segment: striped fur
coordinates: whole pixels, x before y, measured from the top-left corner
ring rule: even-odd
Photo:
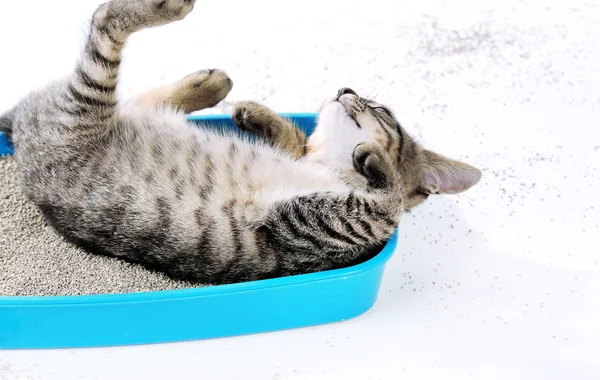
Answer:
[[[198,127],[187,122],[183,113],[214,105],[231,91],[232,82],[222,70],[202,70],[172,85],[150,90],[127,103],[119,103],[116,94],[121,56],[127,37],[138,30],[180,20],[193,9],[194,0],[113,0],[100,6],[92,18],[88,40],[72,75],[24,98],[4,120],[9,120],[24,191],[63,237],[93,253],[114,256],[164,272],[173,277],[203,283],[222,284],[306,273],[352,265],[372,257],[392,234],[415,189],[433,190],[431,177],[440,185],[445,177],[433,172],[440,164],[424,160],[425,153],[405,135],[391,114],[386,116],[353,92],[343,91],[323,107],[315,134],[308,139],[291,124],[255,102],[239,103],[233,115],[239,126],[263,138],[256,142]],[[463,178],[450,161],[442,160],[445,172]],[[415,183],[407,182],[408,169]]]

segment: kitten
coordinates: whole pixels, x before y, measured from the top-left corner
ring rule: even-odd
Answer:
[[[121,56],[127,37],[137,31],[183,19],[194,7],[195,0],[113,0],[100,6],[93,16],[87,43],[72,76],[33,93],[0,119],[0,127],[12,136],[24,192],[41,210],[51,225],[67,240],[94,253],[114,256],[164,272],[175,278],[211,284],[221,284],[293,275],[344,267],[368,260],[381,250],[394,231],[403,212],[423,202],[429,195],[463,192],[478,182],[481,175],[478,169],[421,148],[401,127],[390,110],[385,106],[358,96],[352,89],[344,88],[322,107],[315,132],[308,139],[299,129],[267,108],[253,102],[237,103],[233,113],[234,122],[242,129],[261,137],[255,142],[195,126],[183,114],[218,104],[232,89],[232,81],[220,70],[201,70],[172,85],[151,90],[124,104],[117,103],[116,92]]]

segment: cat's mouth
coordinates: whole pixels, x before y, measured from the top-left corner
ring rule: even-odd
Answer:
[[[331,120],[332,125],[338,125],[345,124],[344,119],[349,119],[355,124],[357,128],[361,129],[361,126],[358,122],[357,117],[360,110],[357,106],[358,100],[360,99],[356,93],[351,89],[344,87],[337,92],[336,96],[330,98],[321,105],[319,112],[321,118]]]
[[[357,114],[358,110],[356,106],[358,96],[351,88],[344,87],[338,91],[337,96],[332,102],[340,104],[344,110],[346,114],[356,125],[360,130],[361,126],[357,119]]]
[[[345,95],[353,95],[358,97],[357,93],[353,90],[347,87],[343,87],[345,88],[341,88],[338,92],[337,97],[339,99]]]
[[[342,105],[344,109],[348,110],[352,108],[352,105],[358,96],[352,89],[345,87],[339,90],[336,96],[330,98],[324,102],[322,104],[319,109],[320,114],[328,105],[338,104]]]
[[[354,107],[353,106],[356,102],[359,97],[352,89],[345,87],[338,91],[335,101],[341,103],[347,111],[351,111]]]

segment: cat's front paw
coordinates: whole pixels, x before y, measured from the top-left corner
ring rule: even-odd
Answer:
[[[356,146],[353,155],[353,162],[355,170],[356,170],[366,178],[370,187],[376,189],[383,189],[391,186],[394,176],[393,167],[389,159],[381,149],[375,145],[366,143],[361,143]]]
[[[236,125],[240,129],[254,134],[260,137],[269,138],[273,138],[275,131],[272,130],[273,118],[276,116],[273,111],[253,101],[243,101],[236,104],[232,112],[232,118]]]
[[[232,89],[233,83],[225,71],[214,69],[205,69],[193,73],[185,77],[176,83],[173,98],[177,104],[181,104],[185,112],[188,113],[206,108],[213,107],[222,101],[229,93]]]

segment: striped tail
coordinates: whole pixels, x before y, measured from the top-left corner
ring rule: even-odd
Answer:
[[[15,109],[11,109],[13,110],[9,111],[1,116],[0,117],[0,132],[4,133],[9,139],[10,140],[12,139],[13,125],[14,123]]]

